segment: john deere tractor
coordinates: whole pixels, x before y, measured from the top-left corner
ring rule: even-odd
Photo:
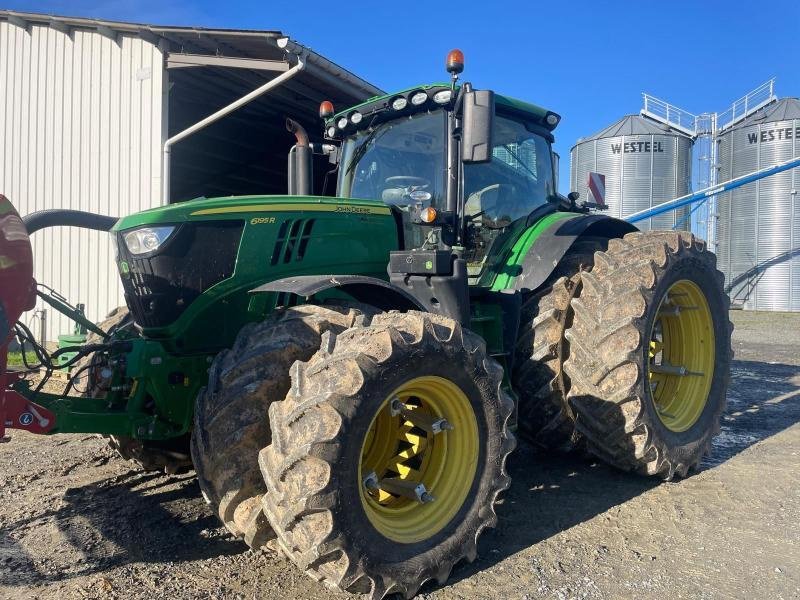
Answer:
[[[308,135],[290,122],[299,144],[290,156],[290,196],[195,199],[114,220],[59,211],[24,219],[28,231],[58,223],[112,230],[127,305],[103,324],[82,323],[94,333],[69,363],[73,372],[64,392],[46,392],[43,383],[59,357],[36,347],[45,377],[38,382],[26,373],[9,375],[0,424],[44,433],[93,432],[109,436],[121,453],[146,467],[176,470],[188,464],[187,441],[203,493],[230,531],[254,547],[276,546],[309,575],[331,587],[380,598],[394,592],[410,598],[426,580],[446,581],[458,560],[475,560],[479,533],[498,522],[493,504],[510,483],[504,462],[515,446],[514,428],[534,443],[556,449],[583,448],[617,468],[666,479],[687,474],[707,453],[724,409],[731,354],[728,306],[721,275],[704,243],[685,232],[644,232],[557,193],[551,145],[559,114],[458,81],[464,57],[456,50],[448,56],[449,83],[416,86],[336,113],[329,102],[321,105],[326,151],[337,172],[337,197],[302,196],[311,186]],[[2,301],[11,322],[33,302],[31,270],[0,259]],[[0,256],[31,256],[24,227],[8,205],[0,239]],[[63,300],[40,290],[39,295],[66,313],[81,319]],[[33,338],[20,323],[13,329],[24,342]]]

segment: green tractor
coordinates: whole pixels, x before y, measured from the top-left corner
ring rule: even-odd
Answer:
[[[444,583],[457,561],[476,559],[479,533],[497,523],[494,503],[510,483],[504,462],[515,446],[514,429],[534,443],[555,449],[582,448],[617,468],[668,479],[697,467],[719,429],[729,377],[731,330],[721,274],[705,244],[684,231],[646,232],[557,194],[552,133],[561,118],[554,112],[457,81],[464,59],[457,50],[448,55],[449,83],[419,86],[371,100],[338,113],[322,103],[327,152],[336,171],[336,197],[309,196],[311,146],[304,131],[290,122],[299,142],[290,156],[289,196],[198,199],[121,218],[112,227],[127,304],[102,325],[82,323],[94,333],[71,360],[72,378],[63,393],[47,392],[22,374],[8,374],[1,424],[45,433],[92,432],[106,435],[120,452],[145,467],[174,471],[193,463],[205,497],[230,531],[253,547],[276,546],[309,575],[331,587],[379,598],[394,592],[410,598],[429,579]],[[25,219],[29,231],[57,221],[108,230],[108,219],[61,214]],[[49,303],[81,320],[64,301],[39,291]],[[50,356],[37,347],[47,375],[63,349]],[[33,338],[19,323],[15,332],[24,339]]]

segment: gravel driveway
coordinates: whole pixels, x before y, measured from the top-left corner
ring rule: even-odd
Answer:
[[[421,597],[439,600],[461,598],[771,598],[800,599],[800,314],[733,312],[736,359],[723,429],[701,471],[684,481],[662,484],[619,472],[581,458],[543,455],[522,443],[511,459],[512,488],[503,499],[498,529],[483,535],[477,562],[459,567],[446,587],[426,586]],[[72,435],[41,437],[11,431],[12,442],[0,446],[0,598],[133,598],[152,599],[237,598],[249,599],[330,598],[331,593],[297,571],[289,562],[267,551],[253,552],[227,536],[202,500],[192,474],[173,477],[136,473],[94,436]]]

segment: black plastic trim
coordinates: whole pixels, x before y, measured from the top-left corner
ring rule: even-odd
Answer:
[[[513,289],[519,291],[533,291],[543,284],[572,245],[583,235],[607,238],[617,238],[638,230],[635,226],[625,221],[603,215],[591,214],[558,221],[541,235],[529,250],[521,266],[521,271],[515,280]]]
[[[382,310],[426,310],[425,306],[405,290],[386,281],[372,277],[357,275],[316,275],[284,278],[267,283],[250,290],[250,293],[287,293],[307,298],[326,290],[333,289],[339,289],[357,301],[371,305]]]

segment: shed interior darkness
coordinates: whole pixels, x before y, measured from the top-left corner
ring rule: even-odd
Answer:
[[[296,138],[285,129],[285,121],[288,116],[302,123],[313,142],[322,142],[322,124],[318,116],[319,103],[328,98],[340,107],[359,102],[359,98],[339,95],[325,85],[302,72],[290,80],[196,133],[172,145],[170,202],[177,202],[203,196],[207,197],[255,194],[285,194],[287,190],[287,163],[289,151]],[[277,74],[273,72],[213,67],[169,69],[168,138],[176,134],[255,89]],[[326,158],[321,156],[314,159],[315,193],[323,193],[322,184],[325,172],[332,169]],[[327,193],[333,193],[333,185],[329,183]]]

